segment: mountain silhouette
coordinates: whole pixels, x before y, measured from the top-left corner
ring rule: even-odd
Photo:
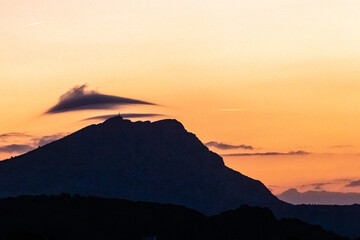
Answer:
[[[350,192],[351,193],[337,192],[330,192],[322,190],[320,191],[313,191],[299,192],[296,188],[291,188],[278,195],[277,194],[278,198],[284,201],[294,204],[311,204],[334,205],[345,205],[360,204],[360,193],[356,193]]]
[[[319,224],[327,230],[335,231],[339,234],[353,237],[360,236],[360,205],[344,206],[314,206],[303,205],[295,206],[280,200],[276,197],[259,181],[250,178],[225,166],[221,157],[207,148],[194,134],[187,132],[181,123],[175,120],[164,120],[153,122],[132,122],[118,116],[109,119],[100,124],[88,126],[72,134],[20,156],[0,162],[0,198],[24,195],[57,195],[63,193],[110,198],[161,203],[169,203],[188,207],[209,216],[237,208],[242,205],[269,207],[278,218],[285,217],[298,218],[312,224]]]
[[[46,194],[59,194],[64,193],[144,201],[184,205],[209,215],[236,208],[243,204],[264,206],[277,203],[278,199],[260,182],[245,176],[225,166],[221,157],[210,151],[194,134],[187,132],[181,123],[175,120],[163,120],[155,122],[132,122],[117,116],[97,125],[92,125],[59,140],[39,148],[21,156],[0,162],[0,197]]]

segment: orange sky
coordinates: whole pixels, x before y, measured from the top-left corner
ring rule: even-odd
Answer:
[[[10,132],[24,132],[39,136],[63,132],[70,132],[85,126],[89,122],[78,122],[83,118],[104,114],[123,112],[147,112],[164,114],[181,121],[189,131],[194,132],[204,142],[213,140],[233,144],[247,144],[255,147],[255,152],[277,151],[284,152],[301,150],[317,153],[333,153],[329,158],[340,172],[328,175],[326,158],[312,153],[304,157],[276,156],[268,157],[258,156],[259,161],[254,164],[248,157],[226,158],[227,164],[246,174],[264,181],[267,185],[298,186],[303,180],[308,182],[341,178],[360,179],[358,160],[360,136],[360,43],[360,2],[356,0],[285,1],[281,0],[223,1],[122,0],[85,0],[72,1],[68,0],[0,0],[0,107],[2,114],[0,121],[0,134]],[[41,114],[58,102],[59,97],[74,86],[88,83],[88,88],[103,93],[149,101],[162,105],[147,107],[139,106],[110,111],[86,111],[45,116]],[[279,177],[272,181],[274,172],[265,171],[268,162],[280,167],[275,172]],[[290,180],[281,172],[292,168],[295,180]],[[334,149],[332,145],[352,145],[347,147]],[[342,188],[343,191],[360,191],[354,188]],[[300,165],[293,166],[289,161],[295,161]]]

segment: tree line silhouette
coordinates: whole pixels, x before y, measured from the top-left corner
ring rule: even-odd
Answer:
[[[330,232],[326,231],[319,226],[311,225],[296,219],[276,219],[271,211],[267,208],[242,206],[235,210],[228,211],[218,215],[208,217],[196,211],[181,206],[114,199],[107,199],[95,197],[83,197],[64,194],[56,196],[23,196],[15,198],[0,199],[0,240],[19,240],[108,239],[136,240],[147,239],[156,237],[157,240],[203,239],[246,240],[268,239],[291,240],[342,240],[349,239]]]

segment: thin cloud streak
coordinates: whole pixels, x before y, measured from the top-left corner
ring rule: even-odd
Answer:
[[[217,109],[217,111],[239,111],[244,112],[242,111],[247,111],[247,109],[243,109],[233,108],[226,108],[222,109]]]
[[[213,147],[224,150],[237,149],[254,150],[254,148],[252,146],[248,145],[240,144],[242,145],[237,145],[227,144],[220,142],[215,141],[211,141],[204,144],[208,147]]]
[[[43,146],[66,136],[68,134],[66,133],[57,133],[52,135],[48,135],[40,137],[34,137],[30,135],[19,133],[9,133],[5,134],[2,134],[2,135],[14,137],[12,136],[21,136],[25,135],[27,137],[31,137],[31,138],[27,143],[15,144],[11,144],[0,146],[0,153],[11,154],[22,154],[32,150],[40,146]]]
[[[38,138],[34,138],[32,141],[32,145],[35,146],[43,146],[47,144],[57,140],[66,136],[67,135],[69,135],[66,133],[55,133],[57,134],[43,136]]]
[[[19,132],[10,132],[8,133],[0,134],[0,140],[8,140],[10,138],[28,138],[33,136],[31,135]]]
[[[318,183],[305,184],[299,186],[301,187],[311,187],[315,190],[322,190],[323,187],[327,185],[333,184],[333,182],[320,182]]]
[[[346,187],[360,187],[360,180],[356,180],[358,181],[354,181],[350,182],[347,186],[346,184]]]
[[[302,150],[298,150],[300,151],[294,151],[288,152],[282,153],[284,152],[272,152],[254,153],[240,153],[226,154],[222,154],[222,156],[230,157],[245,156],[276,156],[293,155],[305,155],[309,154],[309,153]]]
[[[324,186],[336,184],[345,184],[350,182],[353,180],[346,178],[342,178],[340,179],[335,179],[330,181],[324,182],[317,182],[306,184],[299,185],[298,187],[302,188],[305,187],[313,187],[314,190],[321,190]]]
[[[33,146],[24,144],[9,144],[11,145],[0,146],[0,153],[24,153],[33,150],[34,148]]]
[[[348,145],[335,145],[329,147],[331,148],[350,148],[354,146],[352,145],[346,144]]]
[[[31,23],[25,25],[26,27],[30,27],[43,24],[47,22],[44,21],[40,21]]]

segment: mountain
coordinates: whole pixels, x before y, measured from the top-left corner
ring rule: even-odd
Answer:
[[[292,189],[287,190],[280,194],[278,198],[286,202],[294,204],[311,204],[334,205],[345,205],[360,204],[360,193],[350,193],[336,192],[320,191],[316,191],[298,192],[297,189],[292,188]]]
[[[334,233],[325,231],[318,225],[312,225],[297,219],[285,218],[277,220],[272,212],[268,208],[254,207],[250,207],[244,205],[234,210],[227,211],[219,215],[209,217],[208,225],[210,228],[212,239],[257,239],[261,240],[266,239],[288,239],[286,240],[295,239],[299,240],[302,239],[310,240],[325,239],[346,239],[348,238],[341,237]]]
[[[59,194],[64,193],[136,200],[183,205],[197,210],[208,215],[219,213],[225,210],[234,209],[243,204],[265,206],[275,204],[280,201],[260,182],[245,176],[225,166],[221,157],[211,151],[193,134],[186,131],[181,123],[175,120],[163,120],[155,122],[132,122],[117,116],[97,125],[92,125],[59,140],[39,148],[21,156],[0,162],[0,197],[46,194]]]
[[[237,209],[225,212],[218,215],[209,217],[188,208],[174,205],[142,202],[135,202],[127,200],[72,196],[65,194],[57,196],[25,196],[14,198],[0,199],[0,239],[15,240],[27,240],[94,239],[108,239],[139,240],[143,237],[155,237],[159,240],[175,240],[179,239],[197,240],[201,239],[214,240],[220,239],[225,240],[239,239],[244,240],[261,240],[268,239],[284,240],[288,239],[309,240],[350,240],[334,233],[325,231],[321,227],[312,225],[293,219],[285,219],[277,220],[269,209],[258,207],[241,206]]]
[[[276,197],[259,181],[250,178],[225,166],[222,158],[208,149],[194,134],[187,132],[181,123],[175,120],[163,120],[155,122],[132,122],[117,116],[97,125],[91,125],[61,139],[36,149],[23,155],[0,162],[0,198],[24,195],[38,195],[42,194],[55,195],[63,193],[140,201],[175,204],[194,209],[208,216],[237,208],[242,205],[261,206],[270,208],[278,218],[288,217],[301,219],[312,224],[319,224],[328,230],[332,230],[339,234],[353,237],[360,236],[360,206],[311,206],[303,205],[295,206],[280,200]]]

